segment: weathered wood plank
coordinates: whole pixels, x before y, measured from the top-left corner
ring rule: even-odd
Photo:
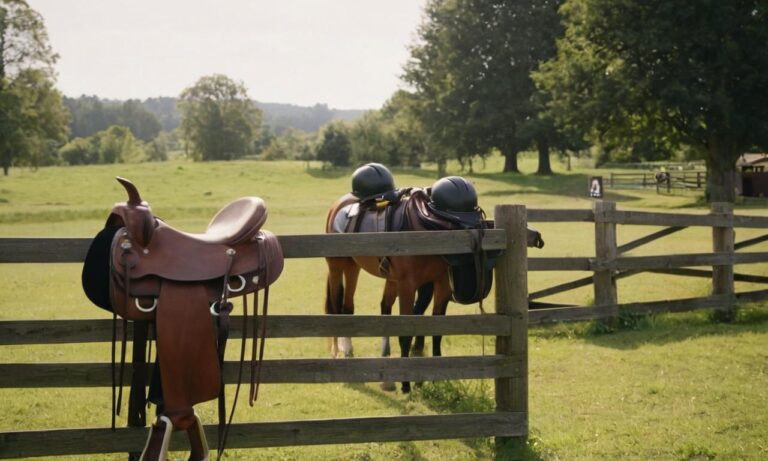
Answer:
[[[632,241],[617,247],[617,253],[620,254],[627,252],[646,244],[685,229],[687,227],[681,227],[669,227],[643,237]]]
[[[494,314],[477,315],[423,316],[389,316],[367,315],[342,316],[318,315],[270,315],[267,321],[267,338],[321,337],[339,336],[356,337],[370,337],[406,335],[413,336],[456,335],[508,335],[511,330],[511,318]],[[112,319],[84,319],[80,320],[56,320],[0,321],[0,345],[85,343],[110,341],[112,336]],[[230,338],[242,338],[243,318],[239,314],[231,317]],[[252,317],[249,318],[248,337],[253,337]],[[118,337],[122,337],[122,322],[118,322]],[[132,331],[132,322],[129,322],[129,339]]]
[[[528,298],[531,300],[549,296],[563,292],[590,285],[593,283],[593,276],[585,277],[573,281],[560,284],[531,293]]]
[[[760,216],[753,216],[733,215],[733,227],[740,228],[758,228],[763,229],[768,228],[768,217]]]
[[[489,355],[481,356],[394,358],[358,358],[341,360],[329,359],[306,359],[264,360],[262,372],[262,383],[320,383],[398,381],[427,381],[461,379],[479,379],[520,376],[520,356]],[[0,388],[61,387],[99,387],[111,385],[110,363],[0,363]],[[235,361],[225,362],[224,379],[226,383],[236,383],[239,363]]]
[[[529,300],[536,299],[556,294],[585,286],[591,285],[594,280],[592,276],[588,276],[579,279],[543,289],[529,295]],[[641,273],[641,271],[629,270],[616,272],[614,276],[617,280]]]
[[[751,246],[767,241],[768,241],[768,234],[761,236],[750,239],[740,242],[735,243],[734,250],[739,250]]]
[[[451,231],[405,232],[342,234],[288,235],[278,237],[286,258],[304,258],[311,257],[409,255],[467,253],[473,251],[473,231],[459,230]],[[91,241],[90,238],[0,238],[0,263],[83,262]],[[483,239],[483,249],[505,249],[504,232],[498,230],[487,230]]]
[[[636,303],[628,303],[611,306],[583,306],[535,310],[530,312],[529,316],[531,324],[539,324],[555,322],[578,321],[602,319],[610,316],[613,309],[637,313],[662,313],[683,312],[700,309],[714,308],[718,309],[725,308],[730,297],[725,295],[714,296]]]
[[[527,428],[528,409],[528,305],[526,229],[527,221],[526,208],[523,206],[497,205],[494,211],[494,216],[497,227],[506,231],[508,246],[498,259],[495,274],[495,308],[497,313],[512,317],[512,330],[510,335],[496,337],[495,352],[500,356],[513,357],[518,358],[514,376],[499,376],[495,381],[495,399],[497,411],[505,411],[520,412],[523,416]],[[505,437],[497,437],[496,444],[505,444]],[[521,440],[527,437],[527,429],[521,436]]]
[[[592,210],[587,209],[581,210],[559,209],[527,209],[528,222],[540,223],[543,222],[594,222],[594,216]]]
[[[593,276],[594,280],[593,288],[595,303],[599,305],[613,306],[617,304],[617,291],[616,280],[614,276],[614,270],[610,268],[617,255],[617,246],[616,223],[608,221],[604,221],[604,217],[616,210],[616,203],[599,200],[592,203],[595,216],[595,248],[596,254],[595,267],[606,267],[602,270],[595,269]],[[615,310],[608,318],[612,323],[617,319],[619,310]]]
[[[227,441],[227,448],[234,449],[332,444],[383,442],[522,435],[525,430],[524,414],[512,412],[472,413],[439,415],[393,416],[342,419],[308,420],[232,424]],[[84,428],[76,429],[25,431],[0,433],[0,458],[76,455],[92,455],[106,453],[127,453],[143,446],[146,436],[146,428],[119,428],[114,432],[108,428]],[[178,432],[172,436],[171,450],[189,450],[185,434]],[[217,426],[208,424],[205,429],[210,446],[215,447],[217,443]]]
[[[594,261],[591,265],[591,270],[603,270],[607,268],[612,268],[618,270],[641,270],[664,269],[691,266],[708,266],[734,264],[746,264],[768,262],[768,252],[735,253],[722,252],[718,253],[697,253],[678,255],[623,257],[617,258],[612,264],[608,262],[600,264]]]
[[[735,294],[737,300],[747,302],[761,301],[767,299],[768,299],[768,290],[757,290],[755,291],[743,292]]]
[[[649,225],[675,227],[704,226],[709,227],[726,225],[731,223],[730,218],[720,215],[704,215],[663,213],[634,211],[615,210],[603,212],[601,219],[607,222],[613,222],[617,224],[631,225]]]
[[[528,271],[591,271],[593,258],[585,257],[528,257]]]
[[[649,270],[648,272],[683,276],[687,276],[705,278],[711,278],[714,272],[710,270],[683,268],[678,268],[676,269],[657,269]],[[768,276],[763,276],[748,274],[733,273],[734,281],[738,282],[761,283],[768,283]]]

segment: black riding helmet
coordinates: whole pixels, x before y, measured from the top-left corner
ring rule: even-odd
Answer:
[[[391,191],[395,189],[393,177],[391,173],[384,165],[377,163],[369,163],[358,168],[352,175],[352,194],[361,199],[383,194]]]
[[[452,176],[443,178],[434,183],[431,190],[431,204],[435,209],[446,212],[471,212],[476,210],[478,201],[476,191],[474,187],[469,181],[462,177],[456,176]]]

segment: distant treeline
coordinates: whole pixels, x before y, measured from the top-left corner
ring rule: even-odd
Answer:
[[[71,115],[70,128],[70,138],[89,137],[112,126],[127,126],[136,138],[146,141],[156,138],[160,131],[173,131],[181,125],[181,116],[177,108],[177,97],[158,97],[141,100],[133,99],[125,101],[115,100],[83,95],[77,98],[64,97],[64,103]],[[256,106],[263,111],[263,123],[272,134],[279,136],[291,129],[295,129],[310,133],[317,131],[322,127],[332,121],[339,120],[351,121],[361,117],[365,110],[345,110],[331,109],[325,104],[316,104],[312,106],[301,106],[289,104],[255,102]]]

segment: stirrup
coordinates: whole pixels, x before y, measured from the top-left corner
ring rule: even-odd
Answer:
[[[166,461],[167,459],[168,451],[171,435],[173,431],[173,425],[170,418],[162,415],[158,417],[158,422],[150,427],[150,430],[148,438],[139,460],[142,461]],[[154,447],[153,440],[158,438],[159,435],[161,442],[160,441],[159,451],[155,452]],[[157,431],[162,431],[162,434],[158,434]],[[149,452],[150,449],[154,449],[152,453]],[[164,423],[164,427],[160,425]]]
[[[193,413],[195,419],[195,423],[187,429],[187,433],[190,444],[190,452],[189,461],[209,461],[209,448],[202,423],[199,417],[196,413]],[[199,454],[195,452],[199,450]]]

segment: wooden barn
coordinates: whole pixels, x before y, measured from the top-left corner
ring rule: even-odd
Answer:
[[[768,153],[745,153],[740,156],[736,162],[737,176],[737,186],[738,194],[747,197],[768,197]]]

